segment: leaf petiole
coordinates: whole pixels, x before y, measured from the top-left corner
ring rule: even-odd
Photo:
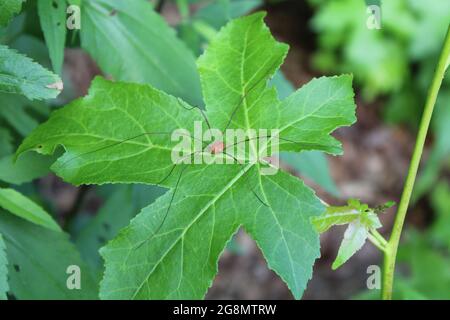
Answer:
[[[370,231],[371,233],[384,248],[387,244],[387,240],[385,240],[385,238],[375,229],[371,229]]]
[[[386,251],[385,245],[382,244],[373,234],[369,232],[368,235],[368,240],[376,247],[381,251],[384,252]]]

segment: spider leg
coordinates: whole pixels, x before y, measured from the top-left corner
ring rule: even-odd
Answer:
[[[271,206],[266,203],[265,203],[252,187],[248,184],[247,183],[247,188],[250,189],[250,190],[260,203],[267,207],[269,207]],[[222,153],[232,158],[238,163],[241,165],[245,165],[242,163],[240,163],[238,159],[232,155],[226,152],[227,151],[222,151]],[[244,183],[245,185],[248,181],[248,176],[249,178],[248,172],[251,170],[249,170],[243,174],[247,177],[245,177]]]
[[[164,224],[167,218],[174,200],[180,182],[182,178],[184,172],[188,166],[187,163],[181,170],[176,182],[169,204],[165,213],[163,219],[159,225],[156,229],[149,237],[145,239],[135,247],[132,249],[138,249],[145,243],[149,241],[160,231]],[[173,172],[176,166],[182,162],[185,159],[197,153],[203,152],[202,149],[201,151],[197,151],[190,154],[181,159],[180,159],[179,163],[175,163],[174,165],[167,176],[163,179],[163,181],[167,179]]]
[[[186,164],[181,170],[176,182],[173,193],[172,193],[169,204],[161,222],[154,232],[147,238],[137,245],[134,249],[138,249],[144,244],[152,239],[160,231],[164,224],[167,218],[176,194],[180,182],[183,174],[185,170],[188,166]]]

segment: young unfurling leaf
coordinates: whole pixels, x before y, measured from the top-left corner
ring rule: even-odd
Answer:
[[[336,258],[332,265],[332,269],[334,270],[338,268],[343,264],[360,249],[365,243],[368,235],[368,231],[366,227],[362,224],[360,220],[355,220],[349,224],[344,234],[344,237],[340,247]]]
[[[366,204],[362,204],[358,199],[349,199],[347,206],[329,206],[323,214],[319,216],[310,218],[318,233],[322,233],[326,231],[331,227],[337,225],[343,225],[348,224],[348,227],[344,234],[344,238],[339,249],[337,256],[332,266],[333,270],[338,268],[343,264],[363,246],[369,236],[371,231],[378,229],[382,226],[377,214],[381,213],[396,204],[391,201],[372,209]],[[384,245],[377,242],[377,245],[383,246]]]

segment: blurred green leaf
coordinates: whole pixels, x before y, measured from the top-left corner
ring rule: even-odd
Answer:
[[[3,128],[0,127],[0,158],[2,158],[13,153],[13,150],[12,137],[10,133],[7,129]],[[0,174],[1,176],[1,172],[0,170]]]
[[[6,27],[1,27],[0,25],[0,43],[3,44],[7,45],[8,44],[16,38],[23,32],[25,24],[26,17],[27,16],[23,13],[14,18]]]
[[[410,229],[405,236],[405,243],[399,249],[398,259],[400,263],[406,264],[409,268],[409,275],[402,278],[413,288],[422,295],[429,299],[450,299],[450,259],[448,250],[444,254],[432,246],[430,242],[429,234],[420,234]]]
[[[13,93],[22,94],[31,100],[36,99],[47,99],[54,98],[59,94],[62,89],[62,83],[59,77],[44,68],[27,57],[18,53],[14,50],[0,44],[0,92]]]
[[[410,63],[425,62],[438,53],[450,19],[449,1],[445,0],[437,0],[430,3],[418,0],[381,1],[381,29],[375,30],[369,29],[366,24],[368,17],[366,10],[367,4],[361,0],[322,1],[308,0],[316,11],[312,20],[312,28],[317,32],[319,48],[314,57],[314,64],[319,70],[327,72],[352,72],[355,76],[355,80],[362,88],[363,94],[367,101],[383,94],[397,94],[403,86],[415,81],[418,77],[410,78]]]
[[[436,186],[431,194],[431,198],[432,208],[434,209],[435,217],[430,231],[431,237],[434,241],[441,245],[445,246],[450,255],[450,185],[446,182],[441,182]]]
[[[278,70],[270,81],[269,85],[273,85],[277,90],[278,97],[281,99],[285,99],[286,98],[295,91],[295,89],[293,85],[288,81],[284,75],[281,70]]]
[[[6,252],[6,246],[4,242],[2,234],[0,232],[0,300],[6,300],[7,298],[6,294],[9,290],[8,279],[8,262]]]
[[[219,0],[215,1],[209,1],[198,10],[193,17],[193,19],[203,20],[205,22],[209,25],[218,30],[230,20],[246,14],[253,10],[262,5],[262,0]]]
[[[324,153],[315,151],[306,151],[308,152],[296,153],[281,153],[280,156],[281,161],[287,164],[315,183],[334,196],[339,196],[339,191],[335,183],[332,179],[328,161]]]
[[[26,0],[0,0],[0,26],[6,26],[12,18],[15,15],[19,13],[22,7],[22,3]]]
[[[54,221],[52,217],[39,206],[28,198],[15,190],[11,189],[0,188],[0,207],[6,210],[15,215],[33,223],[55,231],[62,231],[58,224]]]
[[[406,124],[413,129],[417,129],[420,122],[421,112],[423,108],[421,98],[422,96],[419,90],[415,86],[412,82],[404,86],[402,90],[396,94],[389,97],[386,102],[383,112],[384,120],[389,124],[393,125],[401,123]]]
[[[448,26],[450,19],[450,1],[444,0],[425,1],[417,0],[408,0],[411,9],[415,15],[415,19],[413,28],[410,32],[411,36],[411,42],[409,48],[410,53],[413,59],[426,59],[434,56],[440,51],[446,32],[446,26]]]
[[[20,53],[25,55],[31,58],[46,68],[50,68],[52,67],[49,55],[49,52],[44,41],[35,36],[26,33],[19,35],[9,44],[11,48],[15,49]]]
[[[66,33],[66,11],[67,5],[66,0],[38,0],[37,5],[40,22],[53,66],[53,70],[58,74],[61,74],[61,70],[63,62]]]
[[[90,270],[82,261],[75,247],[69,240],[65,233],[53,231],[39,226],[0,210],[0,232],[3,236],[7,249],[10,295],[15,299],[96,299],[98,295],[97,285],[94,281]],[[69,276],[66,272],[68,267],[74,265],[80,267],[81,273],[81,290],[69,290],[66,284]]]
[[[47,175],[50,171],[50,166],[56,159],[56,157],[43,156],[35,153],[28,153],[23,155],[14,161],[14,154],[0,158],[0,180],[13,184],[19,185]]]
[[[178,32],[178,36],[194,54],[195,56],[199,56],[202,52],[202,49],[204,42],[201,35],[199,33],[195,28],[192,23],[181,23],[177,28]]]
[[[154,12],[150,3],[144,0],[137,0],[130,2],[126,2],[119,0],[93,0],[83,2],[81,15],[82,19],[81,36],[82,45],[94,58],[104,72],[111,75],[117,80],[131,81],[150,84],[157,88],[175,96],[179,97],[194,105],[202,105],[199,79],[193,54],[176,36],[174,30],[170,28],[161,16]]]
[[[38,123],[26,110],[28,102],[25,98],[19,95],[15,94],[10,94],[0,93],[0,100],[1,104],[0,111],[0,118],[2,118],[13,128],[22,136],[27,136],[36,126],[37,128]]]
[[[82,256],[90,266],[100,274],[102,270],[103,261],[99,254],[98,250],[110,240],[116,236],[119,230],[129,224],[130,220],[144,207],[150,204],[158,197],[164,193],[163,189],[156,186],[134,185],[121,185],[110,187],[105,203],[96,215],[89,220],[79,232],[75,235],[75,244],[79,249]]]
[[[401,45],[369,30],[365,30],[354,34],[351,41],[343,48],[346,59],[342,65],[338,64],[341,72],[351,72],[355,74],[355,82],[362,84],[363,92],[367,100],[371,100],[376,96],[380,94],[394,92],[398,91],[402,86],[408,75],[408,67],[404,52]]]
[[[419,174],[414,190],[412,201],[415,202],[418,200],[433,188],[439,180],[443,165],[450,155],[450,93],[450,89],[441,93],[440,94],[436,102],[435,113],[433,121],[433,128],[435,139],[429,156],[425,163],[423,168]]]
[[[190,3],[199,2],[200,8],[191,16],[188,19],[186,16],[178,27],[178,34],[180,38],[197,56],[202,53],[208,42],[211,41],[222,26],[224,26],[229,20],[246,14],[262,5],[262,0],[223,0],[211,1],[189,1]]]

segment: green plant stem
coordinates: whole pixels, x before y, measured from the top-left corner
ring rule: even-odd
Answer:
[[[424,146],[426,137],[439,90],[447,67],[450,61],[450,26],[449,26],[436,70],[430,87],[428,93],[420,125],[418,134],[408,173],[400,202],[390,238],[385,248],[384,255],[383,281],[382,286],[382,299],[387,300],[392,298],[392,294],[395,266],[396,256],[402,230],[408,207],[411,197]]]

